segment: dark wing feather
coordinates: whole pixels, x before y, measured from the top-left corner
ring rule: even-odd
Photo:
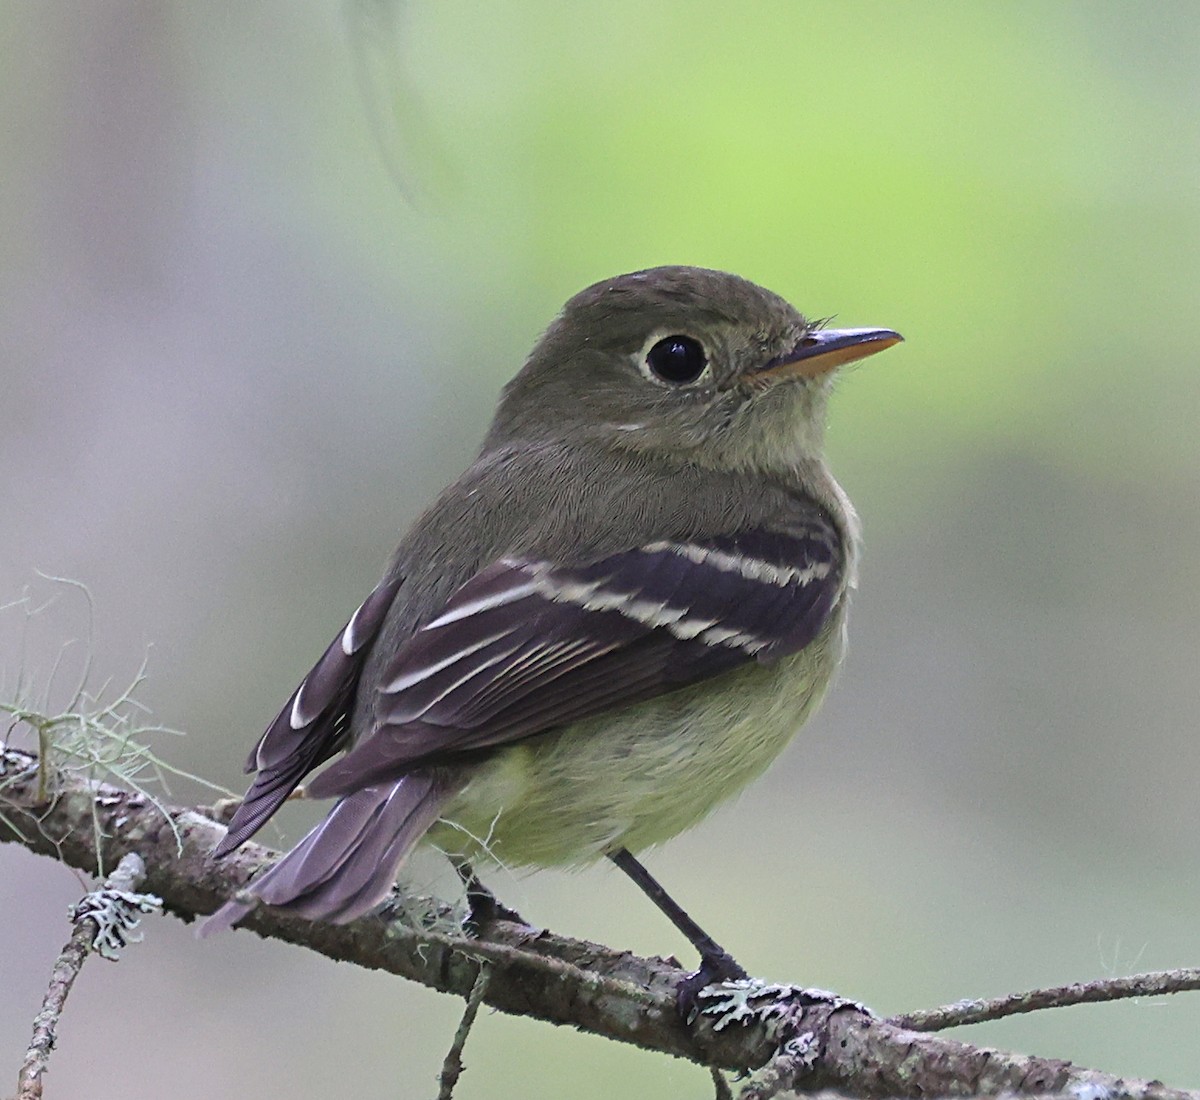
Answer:
[[[383,581],[365,600],[266,730],[246,763],[246,770],[258,772],[214,854],[218,858],[235,849],[258,830],[302,780],[305,775],[344,747],[362,666],[370,646],[378,632],[402,582],[398,577]]]
[[[309,784],[311,793],[320,798],[395,779],[414,768],[450,762],[458,755],[506,743],[691,684],[754,660],[765,663],[808,646],[824,625],[841,591],[844,558],[839,534],[830,521],[816,513],[808,524],[790,529],[758,530],[691,542],[657,542],[581,566],[566,567],[533,558],[506,558],[478,574],[400,648],[381,681],[378,729]]]

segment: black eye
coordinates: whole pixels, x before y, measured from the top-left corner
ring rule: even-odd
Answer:
[[[703,346],[694,338],[684,335],[672,335],[659,340],[648,352],[646,362],[652,374],[661,380],[673,385],[685,385],[696,381],[706,369],[707,361]]]

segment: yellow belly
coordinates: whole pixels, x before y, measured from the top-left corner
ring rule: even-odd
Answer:
[[[622,846],[636,852],[672,837],[697,822],[763,772],[818,705],[840,659],[844,643],[841,615],[835,615],[819,637],[801,652],[767,667],[755,665],[728,673],[699,688],[686,689],[528,739],[499,751],[478,769],[426,838],[445,852],[475,861],[492,859],[509,867],[571,865],[589,863]]]

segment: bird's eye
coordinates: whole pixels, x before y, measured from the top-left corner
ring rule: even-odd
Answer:
[[[646,358],[646,365],[655,378],[672,385],[685,385],[695,382],[705,371],[707,360],[703,346],[694,338],[684,335],[671,335],[660,340],[651,347]]]

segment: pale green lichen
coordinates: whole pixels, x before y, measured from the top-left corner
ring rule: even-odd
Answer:
[[[54,598],[36,604],[28,591],[15,601],[0,607],[0,612],[23,613],[25,621],[19,649],[18,670],[11,686],[0,668],[0,713],[9,719],[2,741],[17,741],[23,732],[33,733],[39,763],[38,797],[41,801],[53,794],[58,777],[67,775],[95,782],[106,782],[137,792],[163,814],[181,851],[181,837],[161,798],[169,793],[168,780],[172,776],[189,780],[223,794],[233,793],[166,761],[149,743],[165,735],[181,737],[183,732],[149,721],[149,710],[135,698],[146,680],[146,657],[126,686],[117,690],[110,680],[93,689],[92,635],[93,605],[87,586],[65,578],[45,577],[55,584],[83,595],[86,605],[86,639],[82,666],[64,702],[56,702],[57,686],[65,655],[74,643],[64,642],[40,689],[25,668],[25,640],[29,623],[49,607]],[[101,876],[105,873],[102,863],[102,833],[99,815],[94,804],[91,813],[95,849]],[[15,824],[3,814],[3,788],[9,780],[0,777],[0,818],[20,836]]]

